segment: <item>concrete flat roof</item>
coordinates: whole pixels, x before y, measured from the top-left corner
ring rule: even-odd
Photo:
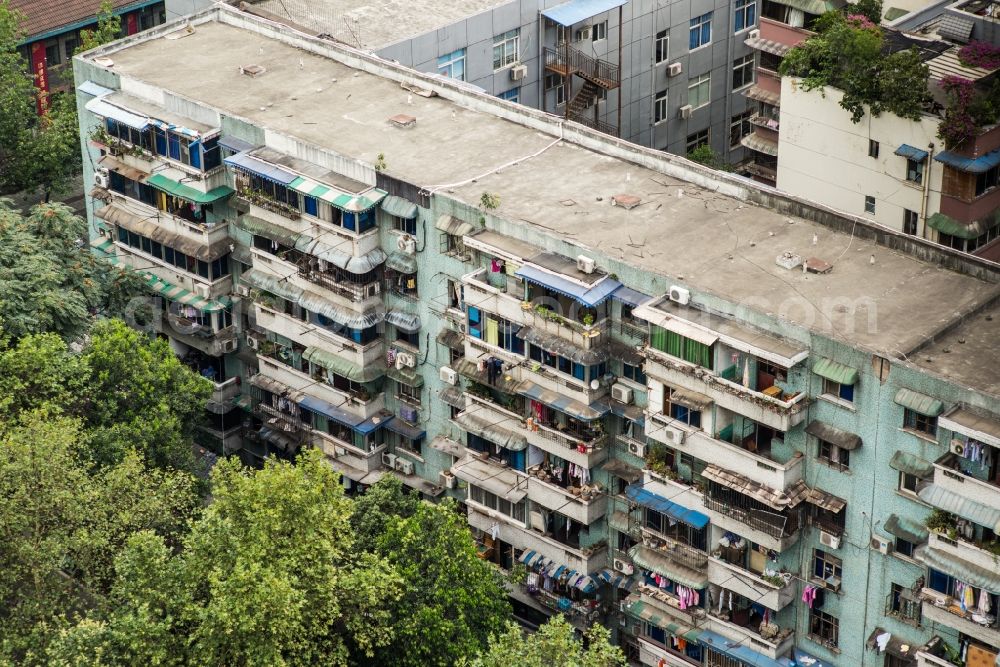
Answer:
[[[348,58],[332,46],[327,58],[243,28],[215,21],[195,25],[195,33],[182,39],[141,38],[111,53],[114,72],[152,84],[280,133],[373,164],[382,152],[388,174],[476,206],[485,191],[501,196],[496,216],[525,223],[522,239],[530,242],[539,232],[567,240],[582,249],[593,249],[699,292],[708,292],[743,307],[777,316],[803,327],[888,356],[902,357],[957,319],[1000,295],[1000,287],[805,219],[786,215],[566,141],[545,132],[438,97],[427,98],[409,93],[393,80],[349,68],[335,58]],[[830,273],[816,274],[777,267],[775,258],[787,251],[832,263]],[[610,204],[613,196],[624,193],[639,196],[642,202],[631,210]],[[403,129],[386,120],[399,113],[417,117],[416,123]],[[239,66],[253,63],[268,68],[254,79],[240,74]],[[962,368],[954,367],[955,379],[963,383]],[[652,289],[650,282],[633,287]]]
[[[357,48],[376,50],[447,26],[466,18],[508,3],[513,0],[264,0],[250,5],[251,11],[258,9],[312,31],[317,35],[326,34],[339,41]]]
[[[910,361],[931,372],[949,377],[976,389],[1000,397],[1000,303],[969,317],[944,335],[937,337],[933,343],[921,349]]]

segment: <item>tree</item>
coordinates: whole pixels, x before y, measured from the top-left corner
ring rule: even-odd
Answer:
[[[492,638],[485,654],[471,662],[471,667],[507,667],[514,665],[521,667],[624,667],[627,663],[621,648],[609,644],[610,632],[602,625],[594,625],[586,632],[587,646],[576,638],[573,627],[560,615],[555,615],[534,634],[526,634],[516,624],[508,623],[505,632]]]
[[[357,548],[364,551],[375,551],[379,537],[383,535],[389,523],[396,518],[408,518],[414,515],[421,501],[416,496],[404,493],[402,481],[393,475],[386,475],[355,500],[351,520],[352,527],[355,533]]]
[[[391,517],[378,539],[375,553],[391,563],[402,578],[402,598],[391,608],[393,643],[376,653],[370,664],[403,666],[452,665],[464,656],[475,655],[485,647],[489,637],[502,629],[511,612],[501,575],[493,565],[477,557],[474,543],[463,518],[459,515],[452,500],[437,505],[419,502],[409,517]]]
[[[866,17],[872,24],[877,25],[881,23],[883,11],[883,4],[882,0],[858,0],[853,6],[849,8],[851,14],[861,15]]]
[[[121,19],[114,14],[114,8],[110,0],[103,0],[97,16],[97,28],[93,30],[85,29],[80,31],[81,43],[75,53],[79,54],[115,40],[121,35]]]
[[[64,633],[49,655],[54,664],[184,664],[266,666],[348,664],[348,642],[364,653],[388,643],[386,608],[392,606],[402,582],[385,560],[355,553],[350,526],[350,501],[344,496],[339,477],[325,462],[321,452],[312,450],[300,456],[296,464],[271,460],[258,472],[242,468],[236,460],[223,460],[212,470],[212,501],[174,553],[162,538],[147,531],[133,535],[117,562],[118,577],[107,616],[93,616]]]
[[[693,161],[713,169],[730,171],[731,169],[721,156],[716,153],[708,144],[701,144],[687,154],[687,158]]]

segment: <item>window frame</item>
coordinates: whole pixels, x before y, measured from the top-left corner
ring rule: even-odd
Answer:
[[[602,41],[607,39],[608,27],[608,22],[606,19],[605,21],[596,23],[592,25],[592,30],[591,41],[594,42]]]
[[[437,68],[437,73],[442,75],[448,78],[452,78],[459,81],[466,81],[466,70],[467,51],[464,47],[438,57]],[[456,77],[453,73],[453,68],[456,63],[461,63],[461,77]],[[447,69],[447,72],[443,72],[442,69]],[[460,57],[455,55],[460,53]]]
[[[818,609],[810,609],[809,618],[809,636],[820,641],[819,643],[832,645],[833,647],[839,646],[839,619],[831,614],[828,614]]]
[[[850,450],[845,449],[827,441],[821,439],[817,439],[817,458],[826,465],[838,470],[842,472],[850,470]],[[834,461],[834,455],[838,457]]]
[[[938,429],[938,417],[932,417],[924,415],[909,408],[904,408],[904,413],[903,428],[910,431],[929,437],[936,438]]]
[[[653,57],[654,65],[662,64],[669,61],[669,30],[665,29],[656,33],[654,40]]]
[[[498,72],[510,67],[517,63],[519,58],[519,51],[520,29],[519,27],[507,31],[499,35],[495,35],[493,39],[493,71]]]
[[[667,88],[659,91],[654,94],[653,103],[653,109],[654,125],[664,122],[669,119],[668,118]]]
[[[755,55],[752,53],[738,58],[733,61],[732,77],[733,93],[755,83]],[[737,81],[738,71],[740,80],[741,81]],[[749,71],[749,79],[746,78]]]
[[[710,146],[711,142],[711,128],[707,128],[690,134],[686,136],[686,151],[685,155],[690,153],[700,147],[706,145]]]
[[[688,88],[688,104],[695,110],[707,106],[711,101],[711,72],[700,75],[689,77]],[[700,95],[696,92],[704,89],[705,100],[700,101]],[[699,100],[698,104],[694,103],[693,98]]]
[[[840,383],[825,377],[823,379],[822,395],[836,399],[836,400],[853,404],[854,403],[855,389],[854,385]]]
[[[876,211],[876,200],[874,196],[864,195],[864,210],[866,214],[874,215]]]
[[[696,17],[692,17],[689,21],[689,51],[694,51],[709,45],[712,43],[712,25],[713,13],[711,11]]]
[[[752,133],[753,126],[750,120],[755,113],[751,110],[747,110],[742,113],[735,115],[730,118],[730,148],[740,147],[742,139]]]
[[[520,96],[521,86],[516,86],[497,95],[497,97],[503,100],[515,103],[520,103]]]
[[[757,0],[736,0],[734,7],[734,33],[737,33],[754,28],[757,22]]]
[[[880,142],[876,140],[870,139],[869,142],[868,152],[868,156],[876,160],[879,156],[880,148]]]
[[[919,213],[908,209],[903,209],[903,221],[902,230],[904,234],[912,235],[916,235],[917,233],[919,221]]]
[[[917,185],[922,185],[923,181],[925,166],[925,160],[906,159],[906,180]]]

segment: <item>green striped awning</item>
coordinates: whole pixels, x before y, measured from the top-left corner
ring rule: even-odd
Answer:
[[[904,407],[926,416],[935,417],[941,414],[944,410],[944,405],[942,401],[934,398],[908,389],[903,388],[898,390],[894,398],[894,402]]]
[[[928,537],[928,531],[924,526],[891,513],[884,525],[885,531],[896,537],[901,538],[915,544],[920,544],[926,541]]]
[[[235,223],[236,227],[253,235],[262,236],[285,246],[296,247],[297,243],[306,244],[314,239],[268,221],[248,215],[237,216]]]
[[[995,568],[987,569],[948,553],[936,550],[927,545],[917,549],[914,553],[914,557],[929,567],[975,587],[982,588],[994,594],[1000,594],[1000,569]]]
[[[920,489],[918,495],[923,502],[994,531],[1000,531],[1000,508],[980,503],[965,497],[940,485],[932,483]]]
[[[626,613],[638,620],[642,620],[665,630],[676,637],[681,637],[692,642],[697,641],[701,631],[679,623],[674,620],[654,605],[640,600],[638,596],[632,595],[626,601]]]
[[[119,260],[115,253],[114,244],[111,239],[103,237],[99,237],[91,241],[90,246],[97,251],[97,253],[100,258],[113,264],[119,264]]]
[[[933,476],[934,469],[932,463],[916,456],[902,451],[897,451],[892,457],[889,462],[889,466],[894,469],[914,476],[920,479],[926,480]]]
[[[387,192],[378,189],[372,188],[361,194],[350,194],[301,176],[290,182],[288,187],[302,194],[325,201],[338,208],[347,212],[363,212],[375,207],[387,196]]]
[[[158,189],[191,202],[199,204],[208,204],[229,196],[235,192],[231,187],[223,185],[206,192],[202,192],[185,184],[170,179],[160,174],[154,174],[147,179],[146,183]]]
[[[854,385],[858,382],[859,372],[855,369],[850,367],[828,359],[820,358],[814,365],[812,369],[813,373],[840,384],[849,385]]]
[[[694,569],[680,564],[663,555],[658,554],[652,549],[642,545],[636,545],[627,552],[634,562],[645,569],[657,572],[675,582],[693,589],[704,589],[708,584],[708,578],[706,574]]]
[[[385,197],[381,204],[382,210],[389,214],[400,218],[409,219],[416,218],[418,211],[417,205],[404,198],[390,195]]]
[[[363,367],[356,364],[351,361],[326,350],[316,347],[307,347],[303,354],[303,359],[320,366],[336,374],[355,382],[369,382],[385,374],[386,368],[385,362],[381,358],[377,361]]]
[[[987,231],[996,224],[995,219],[978,220],[968,223],[963,223],[948,216],[942,213],[934,213],[927,218],[926,224],[941,233],[964,239],[970,239],[978,237]]]

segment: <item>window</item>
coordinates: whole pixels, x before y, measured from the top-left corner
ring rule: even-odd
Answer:
[[[595,42],[603,40],[607,38],[608,21],[604,21],[593,25],[592,30],[592,41]]]
[[[711,43],[711,28],[712,12],[710,12],[691,19],[689,25],[689,49],[693,50]]]
[[[667,90],[663,90],[656,93],[654,97],[654,122],[657,123],[662,122],[667,119]]]
[[[839,621],[836,617],[815,609],[810,611],[810,635],[815,641],[832,646],[837,646],[839,639]]]
[[[493,47],[493,69],[498,70],[511,65],[517,61],[519,49],[519,29],[513,29],[495,37]]]
[[[392,229],[412,235],[416,236],[416,218],[403,218],[396,216],[389,216],[391,219],[391,225]]]
[[[752,127],[750,119],[753,115],[753,111],[747,111],[733,116],[731,120],[730,133],[730,146],[733,147],[740,145],[742,138],[749,135],[752,131]]]
[[[520,87],[516,87],[502,93],[497,96],[501,99],[515,103],[519,103],[520,91]]]
[[[562,46],[566,44],[568,31],[567,27],[556,24],[556,41],[557,45]]]
[[[914,475],[904,472],[900,472],[899,485],[899,489],[902,491],[908,492],[916,495],[919,478]]]
[[[707,105],[710,101],[710,95],[711,75],[710,73],[690,78],[688,90],[688,104],[694,108],[698,108],[702,106]]]
[[[924,160],[919,160],[907,159],[907,166],[906,179],[911,182],[918,184],[922,183],[924,168]]]
[[[823,383],[823,394],[835,397],[848,402],[853,402],[854,390],[854,385],[843,384],[824,378]]]
[[[702,146],[710,144],[710,138],[709,129],[706,129],[687,136],[686,145],[687,151],[685,152],[689,153]]]
[[[556,90],[556,105],[559,106],[565,103],[565,92],[564,79],[561,75],[555,74],[547,74],[545,77],[545,91]]]
[[[397,382],[397,390],[396,397],[406,403],[413,405],[419,406],[421,402],[421,389],[401,382]],[[411,445],[410,450],[419,452],[419,448],[414,450]]]
[[[659,351],[709,369],[713,368],[713,347],[704,344],[659,327],[651,325],[650,346]]]
[[[736,0],[735,5],[734,32],[738,32],[754,26],[756,21],[757,5],[756,0]]]
[[[667,30],[662,30],[656,34],[654,42],[654,64],[658,64],[666,62],[668,59],[668,49],[669,39]]]
[[[65,56],[67,60],[71,60],[77,47],[79,46],[79,42],[75,36],[71,36],[65,39],[64,46],[64,50]]]
[[[904,209],[903,224],[903,233],[911,235],[917,235],[918,216],[917,212],[906,209]]]
[[[437,69],[439,74],[465,82],[465,73],[466,49],[460,49],[450,53],[439,57]]]
[[[842,471],[849,469],[849,459],[850,451],[828,442],[820,440],[819,447],[818,458],[832,467]]]
[[[909,558],[913,558],[913,553],[916,547],[914,543],[908,541],[902,538],[896,537],[895,542],[895,547],[894,552],[899,555]]]
[[[398,327],[394,327],[395,331],[395,338],[394,340],[403,342],[416,348],[419,348],[419,331],[409,332],[404,331]]]
[[[997,186],[1000,181],[1000,167],[993,167],[986,171],[977,175],[975,195],[977,197]]]
[[[524,522],[525,518],[525,504],[523,501],[515,504],[479,487],[469,484],[469,500],[478,504],[497,511],[512,518],[517,521]]]
[[[49,67],[55,66],[61,64],[62,60],[62,56],[58,41],[54,39],[51,43],[47,44],[45,49],[46,53],[46,65]]]
[[[643,385],[646,383],[646,376],[641,365],[633,365],[625,363],[623,365],[623,377],[627,379]]]
[[[866,213],[875,214],[875,198],[872,196],[865,196],[864,205],[864,209]]]
[[[937,430],[937,417],[927,416],[906,408],[904,411],[904,428],[914,430],[932,436],[936,436]]]
[[[842,581],[842,561],[838,558],[821,550],[817,549],[814,552],[814,556],[813,579],[828,582],[831,578]]]
[[[734,91],[754,83],[754,55],[752,54],[736,59],[733,64],[733,89]]]
[[[879,158],[879,150],[880,146],[879,142],[874,140],[870,140],[869,143],[868,153],[869,157],[875,158]]]

